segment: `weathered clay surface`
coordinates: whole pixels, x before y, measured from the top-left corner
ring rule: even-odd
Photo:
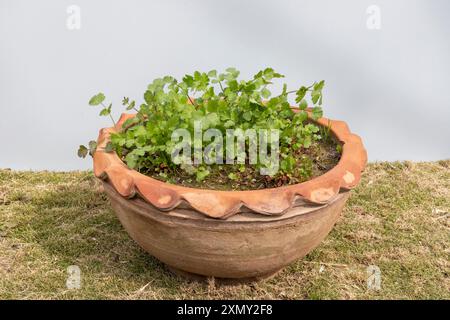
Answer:
[[[247,211],[269,216],[284,215],[301,199],[316,204],[326,204],[334,200],[340,191],[349,190],[356,186],[359,181],[367,161],[367,155],[360,137],[350,132],[345,122],[321,118],[317,122],[324,126],[331,125],[331,131],[343,144],[342,156],[338,164],[328,172],[318,177],[303,183],[277,188],[247,191],[221,191],[190,188],[165,183],[141,174],[134,170],[130,170],[115,153],[108,153],[103,150],[110,138],[110,133],[122,130],[122,124],[134,114],[123,114],[116,127],[101,129],[98,140],[98,148],[94,155],[94,172],[96,176],[109,182],[122,197],[132,198],[138,194],[150,204],[162,211],[170,211],[178,207],[188,207],[208,217],[227,219],[239,213]]]
[[[239,279],[259,279],[272,274],[295,260],[304,256],[319,244],[330,231],[338,218],[349,195],[347,191],[341,192],[325,205],[309,205],[301,202],[290,209],[288,213],[282,216],[266,216],[250,211],[225,219],[215,219],[199,213],[187,205],[164,211],[138,197],[126,200],[109,181],[104,181],[105,190],[120,221],[130,235],[141,247],[173,269],[197,275]]]

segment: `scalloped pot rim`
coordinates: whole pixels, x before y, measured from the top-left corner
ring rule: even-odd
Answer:
[[[302,183],[274,188],[238,191],[228,191],[193,188],[170,184],[155,179],[128,168],[115,152],[105,152],[104,148],[110,139],[110,134],[119,131],[126,120],[136,115],[123,113],[120,119],[114,127],[101,129],[99,133],[97,151],[93,154],[94,170],[95,176],[103,180],[108,180],[119,194],[124,197],[129,198],[139,195],[146,201],[158,209],[164,211],[172,210],[180,205],[185,204],[208,217],[225,219],[241,212],[241,207],[247,207],[251,212],[267,215],[281,215],[293,207],[297,199],[300,198],[314,204],[326,204],[330,201],[342,190],[350,190],[358,184],[367,162],[367,153],[359,136],[350,132],[346,122],[321,118],[315,122],[325,127],[331,124],[331,131],[343,145],[341,158],[337,165],[322,175]]]

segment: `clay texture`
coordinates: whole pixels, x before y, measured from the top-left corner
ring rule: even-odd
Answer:
[[[305,207],[301,206],[292,208],[289,213],[290,217],[268,216],[252,213],[239,214],[226,220],[210,218],[197,214],[190,208],[183,209],[177,208],[167,213],[161,211],[139,198],[129,200],[120,195],[108,182],[104,182],[105,190],[120,221],[129,234],[142,248],[177,272],[181,270],[183,275],[193,275],[249,281],[262,279],[272,275],[290,263],[304,256],[320,244],[335,224],[349,195],[348,192],[341,193],[326,205]]]

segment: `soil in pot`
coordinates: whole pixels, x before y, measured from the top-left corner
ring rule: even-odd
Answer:
[[[265,175],[261,175],[258,168],[253,165],[248,164],[248,156],[245,164],[243,164],[237,171],[235,166],[223,165],[212,165],[208,166],[209,174],[203,181],[198,181],[191,175],[185,171],[178,168],[172,168],[165,166],[154,167],[138,170],[142,173],[158,180],[187,187],[216,190],[254,190],[278,187],[300,183],[322,175],[336,166],[340,159],[342,145],[333,135],[329,134],[322,140],[314,141],[309,148],[301,148],[295,151],[294,156],[296,161],[294,165],[296,169],[290,174],[278,174],[274,176]]]

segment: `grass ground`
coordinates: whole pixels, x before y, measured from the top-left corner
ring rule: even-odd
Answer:
[[[244,285],[218,285],[212,279],[206,283],[189,282],[171,274],[162,264],[139,248],[128,236],[114,215],[104,194],[99,191],[98,185],[90,172],[57,173],[53,172],[18,172],[0,169],[0,299],[181,299],[216,298],[321,299],[450,299],[450,215],[450,160],[430,163],[374,163],[369,165],[358,188],[354,190],[341,218],[326,240],[304,259],[293,264],[273,278],[262,282]],[[66,289],[67,269],[68,265],[78,265],[82,273],[82,289]],[[367,269],[368,265],[377,265],[381,271],[381,290],[367,289]]]

